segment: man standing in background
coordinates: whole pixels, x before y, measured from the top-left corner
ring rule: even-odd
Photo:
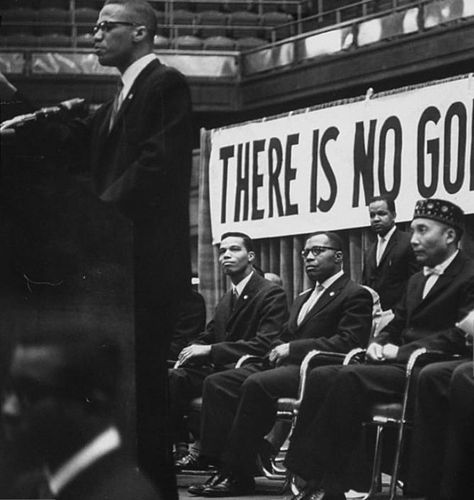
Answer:
[[[402,231],[395,226],[396,210],[394,200],[387,196],[379,196],[372,199],[369,205],[369,214],[371,227],[376,235],[377,239],[369,248],[365,254],[362,283],[374,289],[379,294],[382,308],[384,310],[392,309],[404,294],[407,282],[410,276],[416,272],[419,268],[410,244],[410,234]]]

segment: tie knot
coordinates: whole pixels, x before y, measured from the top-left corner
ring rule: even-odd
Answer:
[[[423,269],[423,272],[424,276],[431,276],[433,275],[438,276],[442,275],[444,271],[443,270],[438,264],[437,266],[433,267],[429,267],[425,266]]]
[[[322,292],[323,290],[324,292],[324,286],[318,283],[316,286],[316,291],[318,294]]]

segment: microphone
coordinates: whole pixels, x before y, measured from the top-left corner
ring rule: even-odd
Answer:
[[[84,106],[85,100],[81,98],[73,98],[73,99],[62,101],[57,106],[45,107],[31,113],[20,115],[17,116],[0,124],[0,132],[10,128],[21,125],[27,122],[51,118],[62,114],[77,113],[83,110]]]
[[[58,105],[50,107],[45,107],[38,110],[32,113],[36,118],[48,118],[57,114],[64,112],[75,112],[79,111],[83,107],[85,100],[80,98],[75,98],[60,102]]]

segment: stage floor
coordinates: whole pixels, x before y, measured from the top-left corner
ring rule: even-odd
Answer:
[[[291,498],[291,494],[288,492],[282,493],[281,490],[283,482],[279,481],[270,481],[262,477],[256,478],[256,493],[252,495],[236,497],[226,497],[230,500],[244,499],[249,500],[287,500]],[[187,487],[192,484],[201,482],[206,480],[207,476],[195,475],[178,475],[177,477],[180,499],[195,499],[204,498],[192,495],[187,492]],[[381,500],[386,499],[387,495],[389,478],[388,476],[383,478],[384,487],[383,488],[383,492],[377,497]],[[423,500],[422,498],[406,497],[402,497],[406,500]],[[350,497],[354,500],[358,499],[356,497]],[[358,496],[359,500],[363,498],[362,496]]]

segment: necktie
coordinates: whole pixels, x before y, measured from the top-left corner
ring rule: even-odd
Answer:
[[[422,297],[424,299],[437,281],[438,277],[442,275],[444,271],[440,266],[436,266],[432,268],[425,266],[423,269],[423,275],[427,278],[425,282],[423,290]]]
[[[117,91],[113,102],[111,111],[109,127],[109,131],[112,129],[117,117],[121,105],[123,101],[123,84],[121,80],[120,80],[117,87]]]
[[[384,251],[385,245],[385,241],[386,241],[385,237],[380,237],[378,241],[377,247],[376,258],[376,262],[377,266],[379,265]]]
[[[298,315],[297,323],[299,326],[308,313],[313,307],[317,301],[324,291],[324,287],[318,283],[317,285],[309,297],[306,301],[302,306]]]
[[[425,266],[423,269],[423,274],[426,276],[433,276],[431,275],[439,276],[443,274],[443,271],[440,266],[436,266],[432,268]]]
[[[234,287],[232,291],[231,302],[231,308],[233,312],[234,310],[239,297],[237,290]]]

